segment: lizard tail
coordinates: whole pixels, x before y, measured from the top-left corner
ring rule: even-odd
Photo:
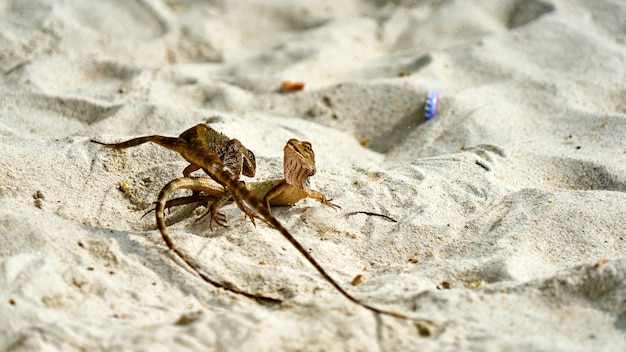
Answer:
[[[106,143],[97,141],[92,139],[91,141],[98,144],[114,149],[124,149],[140,145],[149,142],[153,142],[160,145],[167,147],[173,145],[178,142],[178,138],[167,137],[156,135],[152,135],[148,136],[144,136],[131,139],[123,142],[117,143]]]
[[[214,154],[199,150],[202,160],[198,160],[196,163],[203,166],[218,182],[225,186],[230,193],[240,209],[247,214],[251,211],[259,215],[259,218],[282,234],[331,285],[350,301],[373,312],[399,318],[413,321],[420,326],[426,331],[430,331],[430,327],[434,326],[434,322],[423,319],[417,319],[398,313],[377,308],[367,304],[355,298],[340,286],[313,257],[290,233],[272,213],[270,209],[250,192],[243,183],[241,183],[226,170],[218,157]]]
[[[175,253],[188,265],[197,272],[197,266],[189,260],[186,255],[176,247],[168,233],[166,226],[164,212],[169,195],[176,190],[185,187],[185,185],[189,183],[185,178],[178,178],[168,183],[161,191],[158,197],[155,213],[156,215],[157,228],[161,234],[163,239],[169,248]]]
[[[352,302],[373,312],[390,316],[401,319],[414,321],[420,327],[420,331],[429,332],[434,325],[433,321],[422,319],[418,319],[402,314],[391,311],[381,309],[370,305],[356,298],[342,288],[336,280],[332,278],[320,264],[314,258],[293,236],[271,212],[269,208],[263,202],[252,196],[251,192],[241,183],[232,182],[226,182],[227,188],[259,215],[259,217],[271,227],[278,231],[281,235],[287,239],[296,250],[305,257],[310,264],[338,291],[346,298]]]
[[[200,178],[188,177],[182,177],[169,182],[161,191],[158,197],[156,208],[156,215],[157,227],[164,241],[167,245],[169,249],[173,251],[184,263],[196,273],[206,282],[218,288],[224,289],[234,293],[239,294],[267,303],[281,303],[283,300],[250,293],[242,291],[233,287],[229,284],[222,284],[212,279],[195,264],[188,255],[179,249],[174,243],[167,230],[164,215],[164,211],[170,194],[179,189],[184,189],[203,190],[203,186],[200,181]]]

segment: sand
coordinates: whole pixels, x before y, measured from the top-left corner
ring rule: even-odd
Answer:
[[[0,350],[49,350],[247,350],[266,351],[517,350],[624,350],[626,339],[626,4],[619,0],[481,1],[212,1],[31,1],[0,1],[0,202]],[[345,299],[277,232],[260,222],[254,227],[233,204],[223,208],[231,227],[209,231],[208,223],[188,218],[168,228],[176,243],[214,279],[249,292],[281,299],[282,304],[266,304],[210,286],[174,260],[154,226],[153,214],[142,218],[165,183],[180,176],[186,162],[177,154],[151,143],[117,153],[90,142],[92,138],[111,143],[146,134],[175,135],[202,121],[242,142],[258,156],[257,181],[282,176],[282,148],[290,137],[312,142],[318,170],[310,184],[342,207],[337,211],[308,199],[273,213],[348,292],[370,305],[434,323],[425,330],[413,322],[373,313]],[[440,91],[439,115],[424,122],[424,99],[429,88]],[[303,91],[279,91],[284,80],[306,83]],[[381,213],[398,221],[362,214],[346,215],[356,211]],[[366,279],[357,286],[349,284],[359,274]]]

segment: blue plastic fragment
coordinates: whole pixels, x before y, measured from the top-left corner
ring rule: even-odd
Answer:
[[[431,89],[428,91],[428,95],[425,104],[425,120],[429,120],[435,117],[437,113],[438,109],[439,94],[437,90]]]

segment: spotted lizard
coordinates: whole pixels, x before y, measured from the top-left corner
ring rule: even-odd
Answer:
[[[148,142],[152,142],[179,153],[182,156],[191,163],[183,171],[183,176],[188,177],[193,172],[202,168],[209,176],[213,177],[210,171],[195,162],[197,158],[194,148],[200,147],[209,149],[213,154],[217,154],[222,161],[225,167],[232,173],[238,176],[242,174],[249,177],[254,177],[256,170],[256,159],[254,153],[243,146],[241,142],[236,139],[231,139],[225,135],[204,124],[198,124],[181,133],[178,137],[169,137],[158,135],[153,135],[138,137],[123,142],[115,143],[106,143],[98,141],[92,139],[91,141],[112,149],[124,149],[140,145]]]
[[[188,177],[196,170],[202,169],[213,179],[225,187],[226,185],[222,182],[207,168],[198,163],[198,150],[205,150],[209,153],[217,155],[226,169],[238,179],[240,174],[250,177],[254,177],[256,172],[256,158],[253,152],[249,150],[237,139],[231,139],[225,135],[204,124],[198,124],[183,132],[177,137],[169,137],[158,135],[151,135],[139,137],[117,143],[105,143],[91,139],[91,141],[112,149],[124,149],[150,142],[157,144],[177,152],[190,163],[183,171],[183,176]],[[253,220],[253,214],[245,209],[244,212]]]

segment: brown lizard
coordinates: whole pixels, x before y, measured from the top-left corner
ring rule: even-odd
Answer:
[[[334,207],[338,207],[318,191],[311,190],[308,185],[308,178],[316,173],[314,153],[309,142],[302,142],[292,139],[287,144],[284,149],[285,156],[284,160],[284,179],[250,183],[246,185],[236,182],[226,186],[234,193],[248,206],[255,212],[258,217],[282,234],[330,284],[349,300],[373,312],[414,321],[422,334],[431,334],[433,323],[428,320],[411,318],[405,315],[380,309],[367,304],[355,298],[341,287],[279,221],[271,212],[270,205],[289,205],[308,197],[316,199],[322,203]],[[156,209],[156,216],[157,226],[164,240],[175,253],[200,276],[206,281],[216,286],[225,287],[210,278],[198,268],[188,256],[175,246],[167,231],[164,219],[164,211],[167,206],[167,198],[174,191],[180,189],[188,189],[205,193],[194,201],[206,201],[212,199],[223,199],[224,193],[211,179],[195,177],[184,177],[173,180],[164,187],[159,194]],[[242,293],[248,296],[259,298],[258,296],[247,293]],[[231,286],[226,288],[233,291]],[[183,204],[189,201],[184,200]]]
[[[253,182],[246,185],[251,194],[258,199],[262,199],[266,206],[271,210],[271,206],[279,206],[292,205],[304,198],[311,198],[331,207],[340,208],[318,191],[311,189],[309,185],[309,177],[315,175],[316,171],[314,150],[309,142],[290,139],[284,147],[284,178],[259,182]],[[164,202],[172,192],[178,189],[191,189],[200,190],[204,193],[199,196],[184,197],[165,202],[164,208],[195,202],[203,204],[211,200],[215,200],[198,220],[209,214],[211,215],[211,222],[215,219],[219,225],[226,226],[227,222],[224,215],[218,212],[219,208],[225,204],[230,198],[230,194],[226,193],[222,187],[206,178],[179,178],[164,187],[170,189],[165,192],[163,200],[160,196],[157,202]],[[163,212],[159,216],[164,217]],[[161,222],[165,221],[161,217]]]
[[[218,156],[225,168],[238,179],[240,174],[250,177],[254,177],[256,170],[256,158],[253,152],[244,147],[242,143],[236,139],[232,139],[204,124],[198,124],[183,132],[177,137],[169,137],[158,135],[151,135],[134,138],[123,142],[115,143],[105,143],[91,139],[92,142],[114,149],[124,149],[140,145],[148,142],[152,142],[177,152],[191,163],[183,171],[183,176],[188,177],[193,172],[202,168],[210,177],[214,179],[223,186],[226,186],[207,168],[197,163],[197,150],[200,148]],[[252,220],[254,216],[246,210],[242,209]],[[219,223],[219,219],[214,220]],[[238,203],[240,201],[235,198]]]
[[[193,172],[202,168],[209,176],[213,177],[209,171],[198,164],[194,163],[195,158],[192,146],[200,146],[208,148],[213,153],[218,155],[224,164],[233,174],[238,175],[242,174],[249,177],[254,177],[256,170],[256,159],[254,153],[243,146],[241,142],[236,139],[232,139],[204,124],[198,124],[181,133],[178,137],[169,137],[158,135],[151,135],[134,138],[123,142],[115,143],[105,143],[94,140],[92,142],[114,149],[124,149],[140,145],[148,142],[152,142],[177,152],[191,163],[183,171],[183,176],[188,177]]]
[[[272,213],[270,209],[263,200],[256,198],[244,183],[240,182],[237,174],[230,170],[217,153],[197,138],[192,138],[176,148],[171,148],[178,152],[193,165],[199,166],[212,178],[220,184],[226,187],[240,209],[248,215],[253,214],[275,229],[296,248],[325,279],[346,298],[356,304],[376,313],[383,314],[402,319],[406,319],[414,321],[423,334],[430,333],[433,324],[430,320],[416,319],[399,313],[383,310],[367,304],[355,298],[342,288],[304,248]],[[182,258],[187,256],[173,243],[167,232],[162,232],[162,237],[169,248]],[[185,262],[207,282],[219,287],[225,287],[211,279],[189,260]],[[157,204],[157,214],[163,211],[163,205]],[[166,187],[158,197],[162,197]],[[138,145],[146,141],[139,141]]]

